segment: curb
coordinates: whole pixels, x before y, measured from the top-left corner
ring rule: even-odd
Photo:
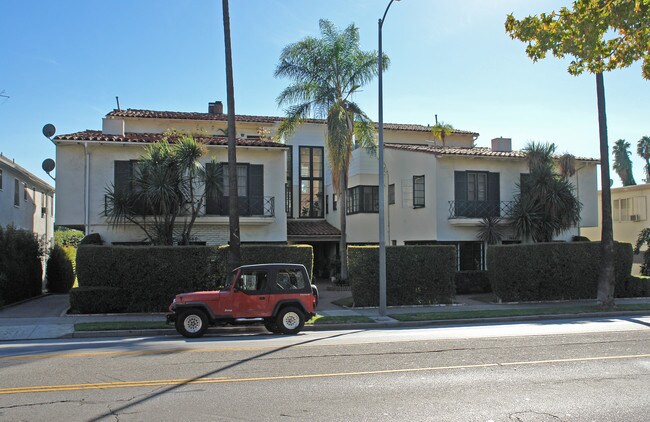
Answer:
[[[629,316],[650,316],[650,310],[643,311],[623,311],[570,314],[538,315],[503,317],[473,318],[417,321],[391,321],[387,322],[308,325],[304,327],[303,331],[363,330],[390,328],[412,328],[454,325],[491,324],[514,322],[519,322],[589,318],[599,318]],[[180,336],[174,328],[167,329],[129,330],[85,331],[74,332],[60,338],[94,338],[119,337]],[[250,332],[250,327],[259,327],[258,325],[243,327],[226,327],[210,328],[204,337],[217,336],[221,334],[232,334],[238,332]],[[275,335],[267,332],[267,335]]]

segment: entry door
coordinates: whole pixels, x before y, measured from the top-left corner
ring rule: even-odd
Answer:
[[[234,294],[233,302],[235,318],[260,317],[269,314],[269,298],[268,291],[269,271],[242,271],[238,280],[239,288]]]

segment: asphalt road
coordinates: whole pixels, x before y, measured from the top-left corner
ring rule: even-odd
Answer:
[[[514,421],[649,421],[650,415],[650,316],[611,319],[549,321],[545,322],[385,330],[310,332],[294,336],[274,336],[253,328],[243,333],[192,340],[177,338],[137,338],[16,342],[0,343],[0,420],[53,421],[101,420],[106,421],[304,420],[313,421],[353,420]]]

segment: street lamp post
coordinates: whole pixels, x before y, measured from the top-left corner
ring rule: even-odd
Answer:
[[[393,2],[398,0],[390,0],[382,17],[378,22],[378,116],[379,120],[378,125],[378,157],[379,161],[378,168],[379,178],[378,182],[379,206],[379,314],[382,318],[386,316],[386,259],[385,236],[385,218],[384,185],[384,154],[383,131],[383,62],[382,39],[382,27],[389,9]]]

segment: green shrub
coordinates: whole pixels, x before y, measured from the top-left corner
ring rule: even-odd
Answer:
[[[101,237],[98,233],[91,233],[82,238],[80,242],[79,241],[79,246],[84,245],[101,245],[104,243]]]
[[[459,271],[455,273],[455,278],[456,294],[464,294],[487,293],[491,292],[492,290],[487,271]]]
[[[70,246],[75,248],[79,246],[80,243],[84,237],[84,233],[81,231],[64,227],[58,227],[54,232],[54,236],[55,244],[62,246]]]
[[[56,243],[55,246],[51,249],[46,268],[46,287],[49,292],[54,293],[67,293],[73,286],[75,279],[73,266],[65,250]]]
[[[10,226],[4,228],[0,226],[0,306],[12,303],[42,294],[42,263],[41,259],[43,254],[40,245],[33,233]]]
[[[455,289],[454,282],[454,276],[456,265],[455,246],[392,246],[386,248],[386,275],[387,305],[391,306],[400,305],[414,305],[444,303],[449,303],[453,301]],[[353,246],[348,248],[348,261],[349,279],[355,306],[377,306],[379,302],[378,263],[378,246],[369,246],[357,247]]]
[[[547,243],[489,246],[487,252],[487,267],[492,288],[497,297],[506,302],[583,299],[596,299],[598,279],[600,268],[600,242],[572,242],[570,243]],[[626,281],[630,275],[632,263],[632,245],[615,242],[615,270],[616,288],[615,293],[624,291]]]
[[[624,297],[628,298],[639,297],[650,297],[650,278],[646,277],[641,277],[630,275],[626,281],[624,288],[620,294],[617,294],[617,297]]]
[[[128,300],[125,290],[113,287],[80,287],[70,290],[70,303],[71,313],[93,314],[94,313],[117,313],[126,312]]]
[[[228,276],[227,259],[227,248],[221,247],[193,246],[112,246],[84,245],[77,250],[77,276],[79,288],[70,292],[75,299],[71,304],[72,312],[99,313],[109,309],[113,312],[165,312],[176,294],[191,291],[215,289],[220,279]],[[242,246],[242,263],[294,262],[304,264],[309,271],[312,267],[313,253],[311,246]],[[119,293],[104,297],[101,293],[107,288]],[[92,301],[97,300],[97,307],[85,301]]]

